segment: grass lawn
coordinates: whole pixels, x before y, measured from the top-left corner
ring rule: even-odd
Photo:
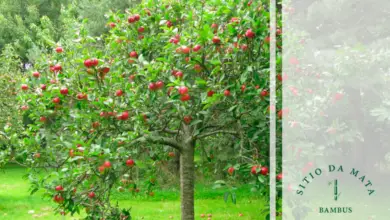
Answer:
[[[29,194],[29,182],[22,177],[27,173],[24,168],[12,166],[7,166],[6,169],[0,171],[0,220],[52,219],[79,219],[80,216],[62,218],[60,215],[55,215],[53,211],[54,203],[50,200],[41,197],[42,193],[39,192],[31,196]],[[264,206],[266,201],[253,195],[248,187],[239,188],[237,192],[237,205],[230,202],[226,203],[223,200],[223,190],[214,190],[210,187],[205,187],[199,184],[196,188],[196,198],[195,205],[196,219],[201,219],[200,214],[212,214],[212,220],[233,220],[237,219],[248,220],[261,220],[265,218],[259,213]],[[154,198],[148,198],[139,196],[135,197],[128,193],[122,193],[114,192],[112,202],[118,201],[120,206],[125,208],[132,207],[131,215],[135,220],[142,219],[156,220],[165,219],[180,219],[180,209],[179,194],[177,190],[166,190],[162,191],[155,191],[156,194]],[[243,216],[239,217],[240,212]]]

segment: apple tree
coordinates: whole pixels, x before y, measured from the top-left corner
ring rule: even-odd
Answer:
[[[194,153],[197,142],[213,137],[230,138],[241,149],[235,157],[247,163],[248,153],[259,152],[264,156],[251,162],[254,167],[251,171],[253,175],[268,175],[268,167],[258,165],[267,163],[268,136],[269,86],[269,14],[266,1],[246,1],[228,0],[171,2],[148,0],[124,13],[108,13],[107,27],[111,29],[108,34],[95,38],[89,36],[83,24],[75,25],[74,35],[49,48],[50,53],[42,53],[27,77],[20,82],[19,100],[31,122],[20,134],[25,135],[20,141],[20,158],[33,168],[30,177],[33,183],[33,192],[43,187],[63,214],[79,212],[80,208],[85,208],[89,219],[130,219],[129,210],[120,209],[109,202],[111,190],[129,176],[136,165],[135,160],[141,148],[161,146],[177,150],[180,157],[181,219],[194,219]],[[37,175],[42,169],[51,171],[43,176]]]

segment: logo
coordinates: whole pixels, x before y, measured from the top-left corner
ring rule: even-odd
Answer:
[[[348,175],[356,180],[356,184],[360,184],[365,189],[368,196],[371,196],[375,194],[375,190],[371,181],[366,175],[361,173],[358,169],[355,168],[347,169],[341,165],[329,165],[325,168],[317,168],[304,177],[296,192],[297,195],[302,196],[305,194],[305,190],[309,187],[311,183],[315,181],[327,171],[329,178],[333,174],[344,175]],[[327,184],[330,188],[327,198],[334,200],[336,203],[340,203],[340,200],[343,200],[342,194],[342,190],[348,188],[350,183],[343,183],[340,179],[336,178],[328,182]],[[333,205],[329,207],[321,206],[317,209],[320,214],[335,213],[353,213],[353,207],[345,207],[341,205]]]
[[[332,185],[334,185],[334,200],[337,201],[341,193],[338,193],[338,180],[336,179],[333,181],[329,182],[330,187]]]

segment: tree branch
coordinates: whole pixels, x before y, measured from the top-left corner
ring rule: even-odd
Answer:
[[[171,138],[164,137],[151,135],[145,135],[143,136],[138,138],[129,143],[132,145],[138,143],[145,143],[149,142],[151,143],[162,144],[170,146],[176,149],[181,152],[182,148],[179,143],[175,140]]]
[[[165,128],[164,127],[163,132],[165,132],[169,134],[177,134],[178,132],[178,130],[172,130]]]
[[[225,130],[218,130],[209,132],[201,134],[200,134],[194,137],[195,139],[199,139],[203,138],[217,134],[228,134],[237,135],[239,134],[235,131]]]

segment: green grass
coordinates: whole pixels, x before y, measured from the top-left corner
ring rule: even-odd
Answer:
[[[5,169],[0,171],[0,220],[53,219],[62,219],[60,215],[55,215],[53,209],[55,206],[53,202],[47,199],[42,198],[42,191],[30,196],[29,191],[29,182],[22,177],[27,173],[24,168],[13,166],[7,166]],[[225,203],[223,199],[224,189],[215,190],[208,186],[198,184],[195,190],[196,199],[195,204],[196,219],[201,219],[199,214],[213,214],[212,220],[231,220],[235,219],[250,220],[264,219],[260,213],[265,204],[264,200],[250,192],[250,188],[246,186],[241,187],[237,189],[237,205],[231,202]],[[180,210],[179,193],[177,189],[171,189],[169,190],[156,190],[154,198],[149,198],[142,196],[133,196],[129,193],[113,193],[113,197],[112,202],[119,202],[120,207],[126,208],[131,207],[131,212],[133,219],[148,219],[152,220],[169,219],[172,215],[173,219],[180,219]],[[78,219],[82,216],[67,217],[64,219]],[[238,217],[239,213],[243,213],[243,217]],[[29,213],[30,210],[34,210],[33,214]]]

